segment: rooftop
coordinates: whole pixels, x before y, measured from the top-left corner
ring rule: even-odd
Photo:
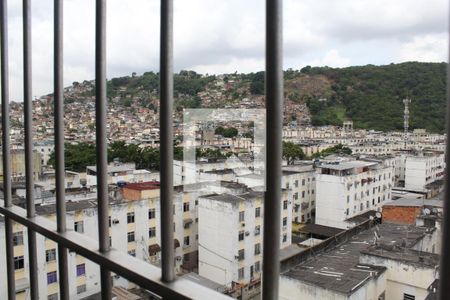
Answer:
[[[427,228],[407,225],[401,225],[385,223],[364,231],[352,237],[346,242],[328,251],[323,252],[304,262],[290,269],[281,275],[307,283],[308,284],[317,286],[344,294],[352,294],[365,282],[371,278],[368,272],[373,272],[372,276],[378,277],[385,269],[384,267],[365,265],[359,263],[359,258],[361,251],[367,250],[374,242],[375,231],[377,230],[380,237],[379,242],[380,244],[401,246],[403,242],[407,247],[411,247],[419,241],[425,234]]]
[[[418,207],[427,206],[443,208],[444,203],[442,200],[434,199],[422,199],[404,198],[400,198],[396,200],[392,200],[383,204],[383,208],[385,206],[394,206],[413,207]]]
[[[160,187],[160,182],[156,181],[148,181],[150,182],[132,183],[127,183],[124,187],[124,189],[129,189],[142,191],[143,190],[150,190],[159,189]]]

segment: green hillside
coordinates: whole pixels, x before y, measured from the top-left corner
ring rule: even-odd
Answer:
[[[318,97],[310,97],[306,100],[312,116],[312,125],[339,124],[342,115],[353,120],[356,127],[361,128],[384,130],[402,129],[403,123],[403,99],[408,95],[412,100],[410,111],[410,128],[424,128],[433,132],[443,132],[445,125],[446,71],[447,63],[427,63],[409,62],[400,64],[394,64],[383,66],[375,66],[371,65],[338,69],[325,67],[317,68],[311,68],[307,67],[302,69],[299,76],[325,76],[332,84],[332,94],[326,101],[319,101]]]

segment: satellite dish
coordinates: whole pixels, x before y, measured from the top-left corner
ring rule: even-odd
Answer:
[[[378,212],[374,215],[378,218],[381,218],[382,216],[380,212]]]
[[[431,212],[429,208],[425,208],[423,211],[423,212],[425,215],[429,215]]]

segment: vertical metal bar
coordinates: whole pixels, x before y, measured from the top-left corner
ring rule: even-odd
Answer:
[[[30,0],[23,0],[23,32],[24,86],[24,120],[25,142],[25,168],[26,190],[27,218],[33,218],[35,215],[33,165],[32,115],[32,84],[31,45],[31,5]],[[36,233],[28,228],[28,250],[31,299],[38,299],[39,295],[38,288],[38,280],[36,238]]]
[[[100,252],[108,252],[110,248],[108,227],[109,205],[107,178],[107,117],[106,82],[106,0],[96,0],[96,42],[95,56],[96,98],[96,149],[97,171],[98,219],[99,241],[99,248]],[[111,275],[109,270],[101,265],[101,277],[102,299],[111,299],[112,293],[112,288]]]
[[[173,235],[173,124],[172,120],[173,104],[173,0],[161,0],[160,51],[160,143],[160,157],[161,165],[160,169],[161,183],[161,232],[162,280],[168,282],[174,280],[174,258]]]
[[[7,0],[1,0],[0,5],[0,20],[1,24],[0,41],[1,54],[0,58],[1,78],[1,93],[2,127],[2,146],[3,180],[3,190],[5,207],[8,207],[12,205],[11,185],[11,167],[10,144],[9,96],[9,77],[8,54],[8,37],[7,14]],[[6,261],[7,265],[7,277],[8,299],[10,300],[15,299],[15,281],[13,241],[12,220],[5,216]]]
[[[65,172],[64,149],[64,108],[63,85],[63,0],[54,0],[54,116],[55,138],[55,147],[56,167],[55,167],[56,193],[57,229],[60,234],[66,232],[66,215],[65,192]],[[68,261],[68,253],[66,248],[58,243],[58,258],[59,280],[60,299],[69,299]]]
[[[262,299],[278,299],[278,295],[280,264],[279,259],[280,238],[281,200],[282,197],[281,190],[282,141],[283,103],[283,82],[282,59],[282,0],[266,0],[266,70],[265,77],[266,97],[267,123],[266,140],[267,153],[266,174],[267,189],[265,194],[264,207],[264,234],[262,292]]]
[[[438,299],[442,300],[446,300],[450,294],[450,285],[446,283],[450,282],[450,256],[446,254],[450,253],[450,179],[448,170],[448,166],[450,161],[450,144],[449,140],[450,126],[450,76],[448,75],[450,71],[450,65],[447,65],[447,96],[446,119],[446,131],[447,135],[446,142],[446,147],[445,160],[447,165],[447,169],[445,173],[444,192],[444,212],[443,214],[444,218],[443,222],[442,245],[440,259],[440,263],[438,295]],[[447,40],[448,45],[447,46],[450,50],[450,44]],[[448,24],[448,29],[450,33],[450,24]]]

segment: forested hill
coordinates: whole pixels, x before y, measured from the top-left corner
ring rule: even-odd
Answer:
[[[447,63],[430,63],[408,62],[381,66],[370,65],[344,68],[314,67],[307,66],[299,70],[288,69],[285,73],[285,124],[294,121],[301,125],[341,125],[345,119],[353,119],[355,127],[387,131],[392,130],[401,130],[403,126],[403,99],[408,96],[412,101],[410,108],[410,128],[425,128],[431,132],[443,132],[445,120],[446,76]],[[228,108],[243,107],[253,108],[264,107],[264,72],[244,74],[202,75],[192,71],[182,71],[174,75],[175,110],[180,118],[183,108]],[[108,80],[108,94],[110,106],[118,106],[138,112],[140,107],[148,107],[157,111],[159,103],[159,74],[152,72],[147,72],[142,75],[133,74]],[[93,81],[85,81],[81,83],[75,82],[66,97],[67,102],[92,100],[95,92]]]
[[[310,77],[325,76],[330,82],[331,86],[325,101],[320,101],[318,95],[309,95],[305,98],[312,116],[312,123],[316,125],[335,124],[340,124],[342,118],[347,117],[353,120],[356,127],[363,128],[383,130],[401,129],[403,125],[403,112],[404,108],[402,100],[408,95],[412,100],[410,107],[410,128],[424,128],[433,132],[442,132],[445,126],[446,84],[447,63],[427,63],[409,62],[382,66],[376,66],[370,65],[358,67],[351,67],[338,69],[332,68],[312,68],[306,67],[301,70],[300,75]]]

